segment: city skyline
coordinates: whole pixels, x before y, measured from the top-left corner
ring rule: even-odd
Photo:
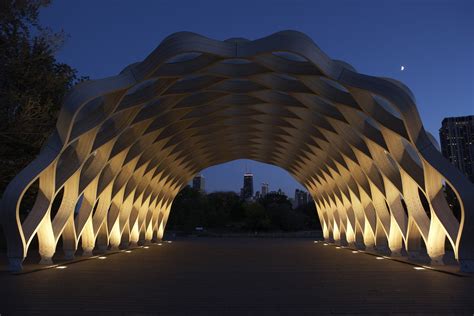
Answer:
[[[254,193],[261,190],[262,183],[267,183],[269,187],[269,191],[276,191],[280,189],[289,197],[293,196],[295,189],[307,191],[305,187],[298,182],[286,171],[281,168],[252,160],[244,159],[239,159],[227,163],[221,164],[207,168],[198,173],[206,178],[205,185],[205,191],[208,193],[220,191],[232,191],[239,194],[243,184],[243,177],[246,172],[253,173],[254,183]],[[220,181],[221,176],[227,179],[227,181]],[[253,172],[254,167],[259,172]],[[191,180],[190,185],[193,184]]]
[[[205,177],[201,172],[195,175],[188,185],[204,194],[209,194],[217,192],[234,192],[239,195],[242,200],[249,201],[255,201],[269,194],[282,194],[288,198],[294,208],[304,205],[313,200],[307,189],[295,188],[294,192],[294,196],[278,187],[278,189],[270,190],[269,183],[264,182],[260,183],[260,186],[255,184],[253,180],[255,175],[247,169],[243,175],[243,185],[240,189],[240,193],[234,190],[224,190],[221,188],[212,191],[206,190],[205,183]],[[248,162],[245,163],[247,167]]]

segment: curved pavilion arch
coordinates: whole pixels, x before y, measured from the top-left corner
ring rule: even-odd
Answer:
[[[55,131],[36,159],[9,184],[2,199],[2,216],[11,268],[18,271],[34,236],[38,237],[42,262],[49,264],[61,237],[66,255],[73,257],[80,242],[85,254],[90,254],[95,246],[102,249],[162,239],[173,198],[199,170],[241,157],[275,165],[287,170],[307,188],[315,201],[326,240],[389,251],[398,255],[404,246],[409,253],[417,253],[423,241],[433,262],[440,262],[445,252],[445,244],[450,244],[463,270],[471,269],[474,258],[474,186],[440,154],[422,125],[412,93],[399,81],[359,74],[347,63],[330,59],[304,33],[284,31],[253,41],[239,38],[217,41],[189,32],[175,33],[165,39],[144,61],[128,66],[118,76],[82,83],[76,86],[64,100]],[[34,206],[26,219],[20,222],[19,209],[23,195],[35,181],[39,181],[39,191]],[[459,221],[453,214],[444,197],[443,185],[446,181],[453,188],[462,207]],[[51,218],[51,206],[60,191],[63,197],[58,212]]]

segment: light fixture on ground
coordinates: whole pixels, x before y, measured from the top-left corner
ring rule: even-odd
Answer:
[[[450,244],[461,267],[468,270],[474,266],[474,185],[438,152],[431,136],[424,130],[411,90],[396,80],[360,74],[348,63],[331,59],[307,35],[293,31],[283,31],[255,41],[239,38],[217,41],[189,32],[176,33],[168,37],[143,61],[129,65],[118,76],[84,82],[76,86],[64,100],[55,130],[37,158],[13,179],[6,189],[0,207],[11,269],[19,270],[33,239],[37,236],[43,262],[50,262],[61,239],[67,252],[74,253],[81,242],[83,249],[117,247],[122,243],[150,242],[162,239],[173,200],[180,190],[201,170],[211,166],[241,158],[254,159],[284,168],[309,191],[315,202],[325,241],[357,243],[371,248],[381,246],[397,252],[404,247],[416,251],[424,241],[430,257],[435,261],[444,254],[446,243]],[[29,188],[38,188],[37,201],[24,221],[18,221],[21,201]],[[462,221],[455,217],[444,197],[444,184],[449,184],[458,198]],[[52,219],[50,206],[62,197],[63,202]]]

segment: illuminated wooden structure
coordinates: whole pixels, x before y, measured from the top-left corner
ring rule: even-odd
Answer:
[[[254,41],[238,38],[218,42],[196,34],[183,32],[168,36],[144,61],[127,66],[118,76],[81,83],[74,88],[64,101],[55,131],[38,157],[13,180],[5,191],[1,204],[2,220],[8,243],[8,253],[12,270],[19,270],[33,238],[37,235],[43,263],[50,263],[58,242],[62,237],[64,252],[71,258],[80,245],[87,256],[96,247],[102,250],[162,239],[173,198],[199,170],[243,157],[275,165],[287,170],[309,190],[316,203],[326,240],[400,254],[403,246],[408,253],[416,255],[424,243],[433,263],[441,263],[446,245],[450,245],[463,270],[472,269],[474,254],[474,188],[468,180],[442,157],[421,122],[412,93],[401,83],[395,80],[359,74],[347,63],[330,59],[304,33],[285,31]],[[35,206],[24,221],[20,222],[19,209],[24,192],[36,182],[40,184]],[[445,200],[443,186],[447,182],[457,194],[462,213],[456,218]],[[51,207],[55,199],[62,199],[57,213],[51,218]]]

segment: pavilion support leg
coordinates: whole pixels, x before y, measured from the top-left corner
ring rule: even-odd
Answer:
[[[391,254],[390,255],[394,257],[398,257],[402,256],[403,240],[403,239],[402,235],[393,215],[392,215],[391,219],[389,235],[388,242],[388,246],[390,250]]]
[[[164,210],[163,212],[163,216],[160,221],[159,223],[157,235],[160,240],[162,240],[164,236],[165,229],[170,212],[171,208],[171,204],[168,204]]]
[[[53,262],[52,258],[54,254],[40,254],[41,256],[41,260],[40,258],[39,264],[44,265],[49,265],[53,264]]]
[[[110,246],[111,250],[119,250],[120,242],[121,241],[120,230],[118,220],[113,226],[113,227],[110,232],[109,239]]]
[[[345,238],[341,238],[339,242],[339,245],[345,247],[347,247],[349,244],[346,240]]]
[[[409,259],[416,261],[420,259],[422,257],[421,250],[421,243],[422,237],[419,230],[418,229],[415,225],[413,221],[409,225],[409,230],[406,247],[407,252]]]
[[[157,236],[160,241],[163,239],[164,231],[164,221],[162,221],[159,226],[158,233],[157,231]]]
[[[108,234],[107,229],[106,222],[104,222],[99,230],[99,232],[97,238],[97,247],[100,253],[104,253],[108,251]]]
[[[391,252],[388,247],[389,246],[383,245],[376,245],[375,248],[376,251],[381,254],[386,255],[390,255],[391,253]]]
[[[334,234],[333,230],[328,228],[327,238],[325,235],[325,238],[324,238],[327,243],[334,243],[335,239],[334,238]]]
[[[357,244],[354,242],[356,241],[352,242],[349,242],[347,246],[347,247],[352,248],[357,248]]]
[[[336,225],[335,221],[333,224],[333,230],[332,234],[333,238],[333,243],[337,245],[341,244],[340,243],[340,241],[341,235],[340,237],[341,231],[340,233],[339,225]]]
[[[140,245],[138,243],[139,239],[139,235],[138,224],[136,221],[132,228],[130,234],[130,243],[132,247],[136,247]]]
[[[83,251],[82,256],[88,257],[93,255],[93,250],[95,246],[95,238],[93,230],[92,221],[92,217],[90,217],[86,223],[85,225],[81,236],[82,246]]]
[[[390,249],[390,256],[395,257],[401,257],[403,256],[402,249],[403,248],[399,248],[395,249]]]
[[[362,250],[365,249],[363,234],[361,229],[359,225],[356,226],[355,237],[355,244],[354,242],[355,248]]]
[[[106,253],[108,250],[108,245],[106,244],[98,244],[97,249],[99,253]]]
[[[85,257],[89,257],[93,256],[93,248],[83,248],[83,251],[82,256]]]
[[[325,220],[322,224],[323,233],[323,237],[326,242],[329,238],[329,229],[326,223],[326,222]]]
[[[116,251],[120,250],[119,245],[115,245],[111,244],[110,246],[110,250],[112,251]]]
[[[421,248],[418,244],[418,247],[415,243],[412,239],[411,244],[408,248],[407,246],[407,252],[409,259],[411,259],[416,260],[421,258]],[[418,242],[419,244],[419,241]]]
[[[139,235],[139,237],[137,243],[140,246],[146,245],[147,243],[147,242],[145,238],[145,234],[142,230]]]
[[[93,253],[94,245],[84,244],[83,242],[82,246],[83,252],[82,251],[82,256],[87,257],[89,257],[93,255]]]
[[[446,236],[444,232],[443,227],[437,216],[433,215],[430,222],[430,232],[428,236],[427,251],[429,256],[431,260],[431,265],[444,265],[443,259],[445,252],[445,246]]]
[[[374,251],[375,249],[375,238],[374,234],[368,223],[365,223],[363,238],[365,247],[365,250],[370,251]]]
[[[67,260],[73,260],[75,256],[75,254],[77,250],[77,243],[74,222],[74,218],[75,217],[71,216],[66,225],[62,235],[63,244],[64,258]]]
[[[120,248],[122,249],[126,249],[130,248],[130,231],[129,224],[130,223],[126,222],[121,236]]]
[[[356,249],[361,250],[365,250],[366,248],[364,244],[362,243],[364,242],[360,242],[355,244],[356,248]]]
[[[161,240],[158,236],[158,229],[156,225],[153,229],[153,232],[151,242],[153,243],[157,243],[161,241]]]
[[[444,265],[444,261],[443,260],[444,254],[437,256],[431,256],[430,254],[431,264],[432,265]]]
[[[43,264],[47,265],[54,264],[52,259],[55,252],[56,244],[53,233],[51,221],[48,215],[41,223],[37,233],[39,246],[39,253],[41,257],[39,264]]]
[[[141,246],[147,244],[146,237],[146,230],[142,227],[143,228],[139,229],[138,239],[137,244]]]
[[[152,221],[150,220],[146,228],[145,237],[145,242],[150,244],[153,237],[153,230]]]
[[[377,242],[375,246],[375,250],[379,253],[386,255],[389,255],[391,252],[388,246],[388,243],[386,242]]]
[[[355,247],[355,232],[351,225],[349,221],[347,221],[347,224],[346,229],[344,234],[345,236],[346,245],[345,246],[353,248]]]
[[[74,260],[76,251],[75,249],[64,249],[64,259],[69,260]]]
[[[348,245],[348,244],[345,231],[342,230],[340,233],[339,245],[344,247]]]
[[[377,222],[375,236],[375,248],[377,252],[385,255],[389,255],[390,251],[388,245],[388,240],[384,230],[382,224],[379,219]]]
[[[136,221],[131,228],[129,237],[130,239],[130,245],[131,247],[135,247],[139,246],[138,241],[139,241],[139,237],[138,222]]]

